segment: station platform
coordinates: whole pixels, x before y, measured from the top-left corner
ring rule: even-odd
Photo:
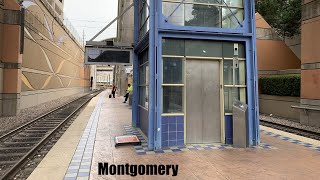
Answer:
[[[320,155],[320,142],[315,140],[310,139],[284,132],[261,126],[261,145],[255,148],[239,149],[224,144],[196,145],[181,147],[174,147],[155,152],[146,150],[146,139],[138,130],[131,127],[131,110],[129,105],[122,103],[124,98],[108,98],[109,92],[104,91],[93,99],[82,112],[62,137],[49,152],[29,177],[28,180],[49,179],[81,180],[96,179],[129,179],[133,178],[144,179],[269,179],[319,179]],[[177,176],[167,175],[149,176],[149,175],[133,177],[129,175],[98,175],[98,163],[119,164],[150,165],[179,165]],[[142,141],[141,146],[123,146],[115,147],[114,137],[119,135],[135,133]]]

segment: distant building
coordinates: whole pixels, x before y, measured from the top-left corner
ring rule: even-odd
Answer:
[[[257,53],[258,67],[259,75],[265,75],[276,74],[278,70],[296,69],[300,69],[300,60],[295,54],[288,46],[278,35],[272,28],[259,13],[256,13],[256,17],[257,47]]]
[[[100,83],[102,85],[108,85],[106,84],[112,85],[113,83],[113,67],[109,66],[97,66],[97,83]]]

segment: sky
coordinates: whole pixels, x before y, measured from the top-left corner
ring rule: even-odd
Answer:
[[[65,17],[69,20],[76,30],[81,37],[85,36],[85,41],[88,41],[110,22],[117,17],[118,0],[64,0],[64,13]],[[115,22],[103,33],[94,40],[97,41],[109,38],[116,37],[117,27],[117,22]]]

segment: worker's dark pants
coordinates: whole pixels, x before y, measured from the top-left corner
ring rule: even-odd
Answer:
[[[125,103],[128,99],[129,95],[129,93],[126,93],[125,97],[124,95],[125,99]]]

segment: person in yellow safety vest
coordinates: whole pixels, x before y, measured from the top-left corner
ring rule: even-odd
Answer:
[[[133,86],[132,85],[128,88],[129,94],[130,95],[132,95],[133,91]]]
[[[129,92],[131,96],[133,89],[133,85],[132,87],[129,83],[128,86],[126,94],[124,97],[125,97],[125,101],[122,103],[126,103],[128,99],[129,95]]]

